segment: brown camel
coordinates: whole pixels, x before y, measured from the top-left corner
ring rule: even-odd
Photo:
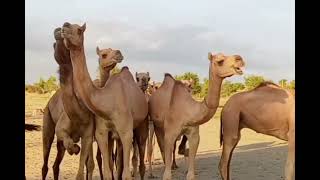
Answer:
[[[165,169],[163,179],[171,179],[172,154],[175,141],[179,135],[183,134],[187,136],[189,143],[189,160],[187,178],[188,180],[195,179],[194,170],[194,161],[199,142],[199,130],[198,126],[209,121],[213,116],[218,108],[219,102],[221,85],[224,78],[229,77],[235,74],[242,74],[241,66],[242,68],[244,66],[244,62],[241,57],[237,55],[227,56],[221,53],[217,54],[208,53],[210,62],[209,69],[209,87],[208,94],[201,103],[193,99],[187,87],[181,82],[174,79],[170,74],[166,73],[162,84],[158,90],[154,92],[149,101],[149,112],[151,119],[154,123],[157,140],[165,163]],[[191,127],[198,127],[196,128],[189,128]]]
[[[277,85],[269,82],[262,83],[256,88],[250,91],[238,93],[232,96],[226,103],[222,110],[221,115],[220,145],[223,145],[222,154],[219,165],[220,174],[223,180],[227,180],[231,179],[229,171],[230,171],[230,164],[233,151],[240,139],[240,132],[242,128],[249,128],[257,132],[276,137],[283,140],[288,141],[288,156],[286,165],[285,178],[287,180],[293,180],[294,176],[295,156],[295,97],[287,90],[283,89]]]
[[[64,156],[66,149],[70,155],[77,154],[80,152],[80,147],[73,143],[77,143],[81,139],[81,147],[82,147],[79,167],[77,177],[77,179],[83,179],[84,164],[86,163],[87,171],[87,179],[92,179],[92,175],[94,167],[94,164],[92,150],[92,141],[94,124],[93,114],[85,107],[81,103],[73,92],[72,73],[72,68],[69,49],[67,50],[60,35],[61,27],[54,30],[54,36],[56,41],[54,44],[54,57],[59,66],[60,84],[61,88],[51,97],[44,111],[43,122],[43,153],[44,163],[42,169],[42,179],[45,180],[48,170],[47,165],[51,147],[55,133],[57,136],[57,150],[58,152],[53,167],[54,179],[57,180],[59,175],[59,166]],[[71,114],[68,118],[66,111]]]
[[[47,107],[46,114],[43,119],[44,129],[43,133],[44,147],[44,158],[43,175],[43,179],[45,179],[47,172],[47,162],[53,138],[54,138],[54,131],[51,131],[55,128],[58,121],[67,122],[71,122],[66,115],[63,115],[64,111],[64,108],[61,101],[62,97],[63,90],[59,90],[49,101]],[[71,71],[66,73],[63,70],[69,70],[65,68],[67,67],[71,70],[72,67],[69,52],[64,45],[63,41],[60,36],[60,28],[55,30],[55,34],[56,42],[54,46],[55,53],[55,57],[60,66],[60,71],[65,73],[60,74],[60,80],[68,79],[72,75]],[[101,79],[108,79],[109,73],[117,63],[120,63],[122,59],[114,56],[108,56],[108,58],[100,59],[99,60]],[[65,149],[61,141],[57,143],[58,152],[55,163],[54,168],[54,178],[58,180],[59,172],[59,166],[64,156]],[[89,175],[90,170],[88,165],[88,161],[86,161],[87,165],[87,180]],[[81,111],[76,112],[81,115],[81,113],[90,113],[88,110],[83,112]],[[110,49],[100,50],[103,52],[108,51],[110,55]],[[78,104],[83,108],[87,108],[82,105],[83,104]],[[73,121],[77,121],[79,119],[73,119]],[[80,132],[73,131],[73,133],[78,133]],[[62,82],[60,81],[61,85],[64,81]],[[68,118],[65,121],[64,118]],[[82,110],[81,108],[77,110]]]
[[[120,73],[110,77],[102,89],[94,86],[90,77],[87,67],[83,44],[84,40],[84,33],[86,28],[85,24],[81,26],[74,24],[66,23],[63,24],[61,36],[64,38],[64,42],[66,46],[70,51],[71,60],[73,69],[73,77],[74,91],[90,111],[101,118],[96,119],[96,125],[95,136],[102,154],[104,171],[104,179],[112,179],[109,163],[108,137],[110,131],[120,137],[122,148],[124,149],[118,149],[118,153],[123,153],[123,172],[121,167],[117,167],[118,177],[122,175],[122,179],[132,179],[129,168],[130,152],[133,136],[133,130],[144,122],[148,114],[148,105],[144,95],[135,82],[131,73],[127,67],[123,67]],[[143,149],[139,149],[139,153],[143,153]],[[139,148],[141,143],[138,139]]]

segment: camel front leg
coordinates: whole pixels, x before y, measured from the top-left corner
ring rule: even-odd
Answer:
[[[165,158],[165,170],[163,176],[163,180],[171,180],[172,178],[171,170],[172,162],[172,156],[173,148],[175,141],[177,137],[178,136],[171,132],[167,132],[166,131],[164,140],[165,140],[164,144],[165,152],[164,151]]]
[[[86,180],[88,180],[92,179],[94,167],[95,166],[94,164],[93,153],[93,149],[92,144],[91,146],[88,157],[86,162],[87,172]]]
[[[89,157],[90,153],[90,151],[94,151],[92,149],[93,139],[93,135],[91,134],[92,135],[82,137],[81,140],[81,145],[82,149],[80,155],[80,160],[79,167],[76,180],[83,180],[84,178],[84,166],[86,162],[86,160],[94,157]],[[92,180],[92,174],[94,166],[95,165],[90,164],[90,167],[88,167],[89,172],[90,171],[92,171],[88,173],[88,179],[91,180]],[[90,154],[93,155],[93,153]],[[91,177],[90,175],[91,172]],[[91,161],[92,163],[92,160]]]
[[[195,158],[199,143],[200,139],[199,132],[199,126],[197,127],[192,128],[192,129],[190,133],[191,134],[187,134],[187,137],[189,141],[189,154],[188,167],[187,180],[194,180],[195,178],[195,171],[194,173],[195,167]]]
[[[155,178],[155,177],[152,173],[152,164],[153,160],[152,156],[153,157],[154,141],[154,126],[152,121],[149,121],[149,129],[148,133],[147,148],[147,160],[149,164],[148,163],[149,167],[149,174],[148,178]]]
[[[289,135],[288,146],[288,155],[286,163],[285,172],[285,180],[292,180],[294,179],[295,169],[295,135],[294,130],[291,130],[288,135]]]
[[[132,179],[130,171],[130,166],[129,168],[130,162],[130,151],[132,144],[133,134],[132,129],[128,131],[123,131],[119,132],[119,135],[122,143],[123,149],[123,166],[122,179],[125,180],[130,180]]]
[[[101,129],[96,129],[95,134],[96,139],[100,150],[102,155],[103,163],[103,172],[104,170],[103,176],[104,180],[112,180],[112,177],[109,165],[109,160],[108,143],[108,131]]]

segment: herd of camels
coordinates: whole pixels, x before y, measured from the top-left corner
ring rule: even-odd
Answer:
[[[92,180],[94,167],[93,142],[96,141],[98,145],[96,160],[99,167],[100,177],[105,180],[118,179],[131,179],[139,173],[142,180],[145,175],[145,152],[147,147],[147,161],[149,165],[149,178],[154,177],[152,173],[152,152],[155,144],[154,133],[157,140],[165,166],[163,180],[172,180],[171,170],[177,168],[175,158],[176,140],[183,138],[177,152],[188,157],[188,167],[186,179],[195,180],[195,158],[200,140],[199,131],[199,126],[209,121],[213,116],[219,106],[220,92],[223,79],[235,75],[243,75],[241,68],[245,66],[245,62],[241,56],[209,53],[209,86],[208,93],[202,102],[194,100],[191,93],[193,81],[177,81],[169,73],[165,73],[161,86],[150,85],[150,73],[136,73],[135,79],[127,67],[123,67],[119,73],[111,75],[111,70],[124,59],[122,52],[110,48],[104,49],[95,49],[99,59],[100,78],[92,82],[87,68],[84,47],[84,33],[86,29],[86,23],[82,26],[65,22],[62,27],[54,29],[54,57],[59,67],[59,74],[60,88],[50,99],[44,111],[43,124],[43,156],[42,179],[45,180],[48,172],[48,160],[52,143],[56,134],[57,140],[57,153],[53,168],[54,179],[57,180],[59,176],[59,166],[64,156],[66,150],[71,155],[80,153],[80,160],[76,180]],[[294,180],[295,158],[295,97],[288,91],[270,82],[264,82],[254,89],[233,95],[227,102],[223,108],[221,116],[220,144],[223,148],[219,166],[220,175],[223,180],[230,180],[230,164],[233,151],[240,139],[240,132],[242,128],[249,128],[257,132],[272,136],[288,141],[288,154],[285,171],[285,180]],[[131,162],[134,169],[130,172],[130,154],[133,150]],[[76,143],[81,140],[81,149]],[[189,145],[189,149],[185,149],[187,140]],[[83,173],[86,166],[86,174]]]

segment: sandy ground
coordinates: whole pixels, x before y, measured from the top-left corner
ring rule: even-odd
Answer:
[[[242,138],[234,152],[231,167],[231,172],[232,180],[276,180],[283,179],[284,169],[287,153],[287,143],[272,137],[256,133],[245,128],[242,132]],[[196,158],[196,178],[203,180],[220,179],[218,171],[218,164],[220,159],[221,149],[219,146],[220,108],[214,117],[207,123],[200,127],[200,142]],[[25,131],[25,173],[27,180],[37,180],[41,179],[41,170],[43,161],[42,152],[42,131]],[[30,115],[34,109],[45,107],[49,95],[44,95],[26,94],[26,123],[42,125],[42,114],[37,114]],[[63,161],[60,167],[60,179],[75,179],[78,167],[79,160],[79,156],[71,156],[66,153]],[[177,154],[177,163],[179,168],[172,172],[173,179],[186,179],[185,171],[187,166],[183,157]],[[156,143],[155,152],[155,156],[154,175],[161,179],[164,168],[159,149]],[[54,140],[49,159],[49,171],[46,179],[53,179],[52,167],[56,154],[56,140]],[[100,180],[97,163],[95,161],[94,180]],[[94,151],[96,154],[96,143],[94,143]],[[148,179],[148,171],[145,178]],[[226,100],[223,98],[221,104]]]

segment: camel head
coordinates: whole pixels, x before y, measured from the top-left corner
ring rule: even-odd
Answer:
[[[227,56],[221,53],[215,54],[209,52],[208,57],[211,63],[210,62],[212,73],[222,78],[224,78],[232,76],[236,74],[241,75],[243,74],[243,71],[240,69],[245,66],[245,63],[241,56],[237,55],[235,55]]]
[[[86,23],[85,23],[81,26],[80,26],[76,24],[71,24],[67,22],[65,22],[61,30],[61,36],[64,40],[65,46],[69,49],[73,49],[73,50],[77,49],[81,49],[83,46],[84,37],[84,33],[86,29]]]
[[[71,64],[70,53],[70,52],[65,46],[63,42],[63,38],[61,36],[61,28],[56,28],[54,31],[54,37],[56,41],[53,45],[54,51],[54,57],[56,61],[59,65]]]
[[[136,80],[138,85],[142,90],[143,91],[145,92],[147,90],[150,79],[149,72],[145,73],[140,73],[136,72]]]
[[[99,57],[99,66],[104,70],[109,70],[114,68],[114,67],[117,63],[121,63],[123,59],[123,56],[120,50],[114,50],[110,48],[100,50],[98,46],[96,49],[96,52]]]

